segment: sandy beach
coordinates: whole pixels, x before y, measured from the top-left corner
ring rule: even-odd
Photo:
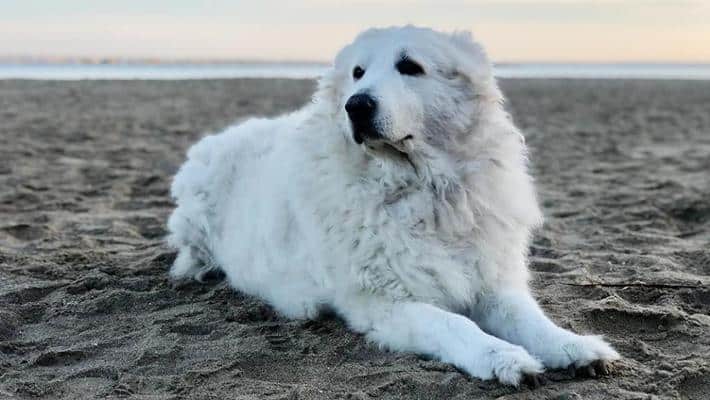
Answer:
[[[532,286],[544,309],[562,326],[579,332],[602,334],[624,355],[611,376],[600,378],[574,377],[565,371],[548,371],[548,385],[538,389],[509,387],[468,377],[450,366],[413,355],[381,352],[332,316],[316,321],[288,321],[260,301],[233,291],[222,282],[172,284],[166,274],[175,254],[163,244],[165,221],[173,205],[169,197],[170,179],[184,159],[186,149],[201,136],[252,115],[272,115],[295,109],[309,100],[314,81],[244,79],[179,81],[0,81],[0,399],[78,399],[82,398],[213,399],[710,399],[710,82],[594,80],[506,80],[501,83],[514,118],[526,135],[546,219],[532,246]]]

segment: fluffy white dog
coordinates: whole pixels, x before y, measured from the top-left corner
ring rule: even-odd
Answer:
[[[466,34],[446,34],[410,27],[366,30],[339,53],[333,66],[320,81],[313,102],[297,112],[274,119],[252,119],[202,140],[189,150],[188,159],[173,181],[172,192],[178,206],[169,220],[169,243],[180,250],[170,275],[200,279],[209,270],[221,268],[234,288],[266,300],[279,312],[291,318],[313,318],[323,309],[335,310],[354,329],[384,348],[427,354],[454,365],[473,376],[517,385],[525,378],[535,378],[544,368],[583,367],[590,373],[606,373],[606,362],[620,356],[598,336],[581,336],[554,325],[536,303],[528,287],[527,255],[531,232],[542,220],[531,178],[528,173],[525,141],[502,107],[502,97],[483,49]]]

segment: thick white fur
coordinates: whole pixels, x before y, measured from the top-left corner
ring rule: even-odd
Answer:
[[[199,278],[211,268],[221,268],[234,288],[264,299],[289,318],[312,318],[325,308],[335,310],[353,328],[384,348],[428,354],[453,364],[476,377],[518,385],[523,375],[541,372],[544,367],[582,366],[601,359],[615,359],[620,356],[599,337],[577,335],[558,327],[546,317],[528,291],[527,251],[531,233],[542,221],[532,181],[528,173],[525,142],[502,107],[502,99],[484,51],[466,34],[444,34],[421,28],[407,27],[366,31],[339,53],[331,70],[321,80],[313,102],[297,112],[274,119],[252,119],[205,138],[191,148],[171,187],[178,206],[169,220],[169,243],[180,250],[170,275]],[[408,155],[409,161],[377,147],[354,143],[344,104],[350,96],[366,90],[379,101],[378,123],[387,139]],[[426,70],[423,76],[403,76],[393,67],[403,51]],[[361,79],[355,80],[350,73],[357,64],[367,71]]]

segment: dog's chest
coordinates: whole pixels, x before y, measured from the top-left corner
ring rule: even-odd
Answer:
[[[419,235],[427,232],[431,233],[434,231],[436,222],[433,196],[417,187],[400,186],[392,189],[384,193],[382,202],[379,206],[384,214],[393,221],[395,221],[396,225],[414,235]]]

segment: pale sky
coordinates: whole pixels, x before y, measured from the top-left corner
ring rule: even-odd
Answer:
[[[351,40],[363,28],[411,23],[449,31],[457,29],[469,30],[484,44],[495,61],[563,61],[586,62],[645,61],[674,62],[710,62],[710,0],[501,0],[340,0],[263,1],[221,0],[204,1],[172,0],[0,0],[0,56],[55,56],[88,57],[291,60],[330,61],[338,49]]]

